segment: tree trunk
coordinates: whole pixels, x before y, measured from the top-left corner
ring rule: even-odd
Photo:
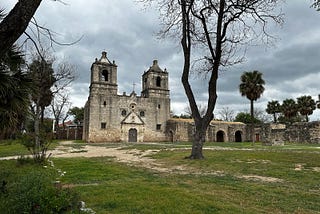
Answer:
[[[195,130],[194,137],[193,141],[191,155],[187,158],[192,159],[204,159],[204,157],[202,151],[203,146],[205,141],[205,131],[204,131],[200,128],[196,128]]]
[[[40,158],[40,115],[41,113],[40,106],[38,105],[40,98],[37,99],[38,103],[36,105],[36,110],[34,119],[34,123],[35,139],[35,147],[33,153],[34,153],[33,155],[35,160],[39,160]]]
[[[3,20],[0,24],[0,58],[2,58],[6,52],[16,41],[24,32],[26,29],[31,19],[35,13],[40,4],[42,0],[19,0],[14,7],[9,13]]]
[[[250,106],[251,122],[251,136],[252,144],[253,146],[255,142],[254,127],[254,123],[255,125],[254,120],[254,100],[250,100]]]

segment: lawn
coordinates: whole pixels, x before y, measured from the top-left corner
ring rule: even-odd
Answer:
[[[207,143],[204,152],[205,160],[188,160],[183,157],[190,155],[190,144],[173,144],[163,143],[161,144],[124,144],[125,149],[151,150],[156,149],[161,151],[149,156],[165,167],[175,167],[180,166],[183,170],[171,172],[163,172],[116,162],[112,157],[84,158],[54,158],[53,161],[56,168],[66,172],[62,179],[64,186],[71,188],[80,193],[80,197],[88,206],[98,213],[320,213],[320,185],[319,181],[320,175],[320,151],[319,146],[297,145],[290,144],[282,147],[265,147],[258,143],[253,147],[248,143]],[[9,177],[8,169],[12,169],[11,178],[18,171],[22,173],[24,168],[29,166],[17,166],[14,160],[0,162],[0,169],[7,169],[5,176]],[[109,145],[103,144],[104,147]]]

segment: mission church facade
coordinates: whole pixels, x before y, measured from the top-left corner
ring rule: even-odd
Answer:
[[[163,71],[159,66],[157,60],[154,60],[152,65],[149,70],[143,73],[142,78],[142,91],[140,97],[133,91],[128,95],[124,93],[118,96],[117,71],[117,65],[109,60],[106,52],[102,52],[101,58],[95,60],[91,67],[91,80],[89,96],[88,100],[85,105],[85,114],[83,138],[88,142],[132,142],[155,141],[166,141],[167,138],[165,133],[166,127],[166,123],[170,117],[170,103],[168,79],[168,73],[165,68]]]
[[[117,71],[117,66],[115,62],[108,59],[106,52],[102,52],[101,58],[95,60],[91,67],[91,80],[88,99],[85,105],[85,111],[83,135],[83,139],[87,142],[150,142],[173,141],[192,141],[194,130],[194,125],[192,120],[187,120],[170,118],[170,105],[169,82],[168,73],[166,69],[162,70],[155,59],[149,69],[142,74],[142,88],[141,95],[137,95],[134,90],[128,95],[124,93],[121,95],[118,94]],[[206,141],[218,141],[222,142],[227,141],[239,142],[247,139],[246,125],[242,123],[238,123],[217,121],[212,121],[208,127]]]

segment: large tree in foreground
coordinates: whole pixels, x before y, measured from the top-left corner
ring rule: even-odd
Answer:
[[[39,6],[42,0],[19,0],[14,7],[9,13],[9,14],[4,17],[0,24],[0,60],[6,52],[10,50],[10,49],[16,41],[25,31],[29,23]]]
[[[281,14],[274,12],[278,5],[279,0],[196,0],[141,0],[144,1],[156,1],[159,3],[164,25],[163,34],[176,36],[180,39],[183,52],[184,60],[182,75],[182,83],[187,96],[195,123],[194,137],[190,159],[200,159],[204,158],[202,150],[206,135],[207,128],[212,118],[216,103],[217,97],[217,83],[219,71],[221,66],[227,66],[242,62],[244,51],[249,43],[263,39],[270,38],[266,27],[269,22],[282,23]],[[208,93],[207,108],[204,116],[201,115],[197,103],[190,81],[190,76],[196,66],[191,66],[193,60],[201,58],[196,62],[202,62],[202,66],[198,66],[198,70],[206,74],[208,79],[207,92]]]

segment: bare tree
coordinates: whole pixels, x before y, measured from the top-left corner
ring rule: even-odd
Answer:
[[[198,106],[200,114],[202,117],[205,115],[207,107],[204,105],[199,104]],[[189,115],[191,119],[192,117],[193,119],[192,112],[192,111],[189,105],[184,108],[184,111],[188,117]]]
[[[52,104],[55,96],[61,96],[63,92],[71,83],[75,78],[75,71],[73,66],[65,62],[59,63],[56,69],[53,68],[53,62],[54,60],[45,53],[41,55],[43,56],[47,55],[48,60],[44,60],[43,57],[34,58],[32,63],[30,64],[28,73],[33,82],[33,91],[31,95],[32,102],[31,105],[31,112],[33,113],[34,125],[34,147],[32,147],[32,152],[35,160],[42,163],[46,158],[46,153],[48,145],[46,142],[46,138],[41,135],[43,134],[41,131],[44,112],[46,108]],[[61,116],[62,110],[56,109],[55,118],[56,119]],[[63,106],[67,103],[66,97],[62,98]]]
[[[68,113],[71,106],[71,103],[69,98],[68,93],[64,92],[62,93],[57,93],[51,103],[51,109],[54,117],[55,123],[54,121],[55,127],[55,131],[58,131],[60,122],[62,121],[63,125],[65,121],[69,116],[69,113]]]
[[[207,128],[212,118],[217,98],[217,83],[220,67],[233,65],[242,61],[247,45],[255,41],[262,40],[267,42],[273,39],[267,31],[267,25],[269,21],[280,24],[282,21],[282,14],[279,12],[274,12],[277,7],[280,0],[197,0],[141,0],[145,2],[158,2],[164,26],[162,33],[163,36],[178,36],[181,42],[184,59],[184,63],[182,73],[182,81],[189,103],[195,123],[195,128],[194,137],[190,159],[200,159],[204,158],[202,150],[206,135]],[[208,80],[208,92],[207,109],[205,115],[201,116],[191,85],[189,81],[192,68],[191,63],[194,56],[202,53],[203,72],[207,74]]]
[[[218,113],[218,114],[224,122],[225,121],[233,121],[235,116],[235,114],[234,110],[233,110],[228,107],[223,107]]]

